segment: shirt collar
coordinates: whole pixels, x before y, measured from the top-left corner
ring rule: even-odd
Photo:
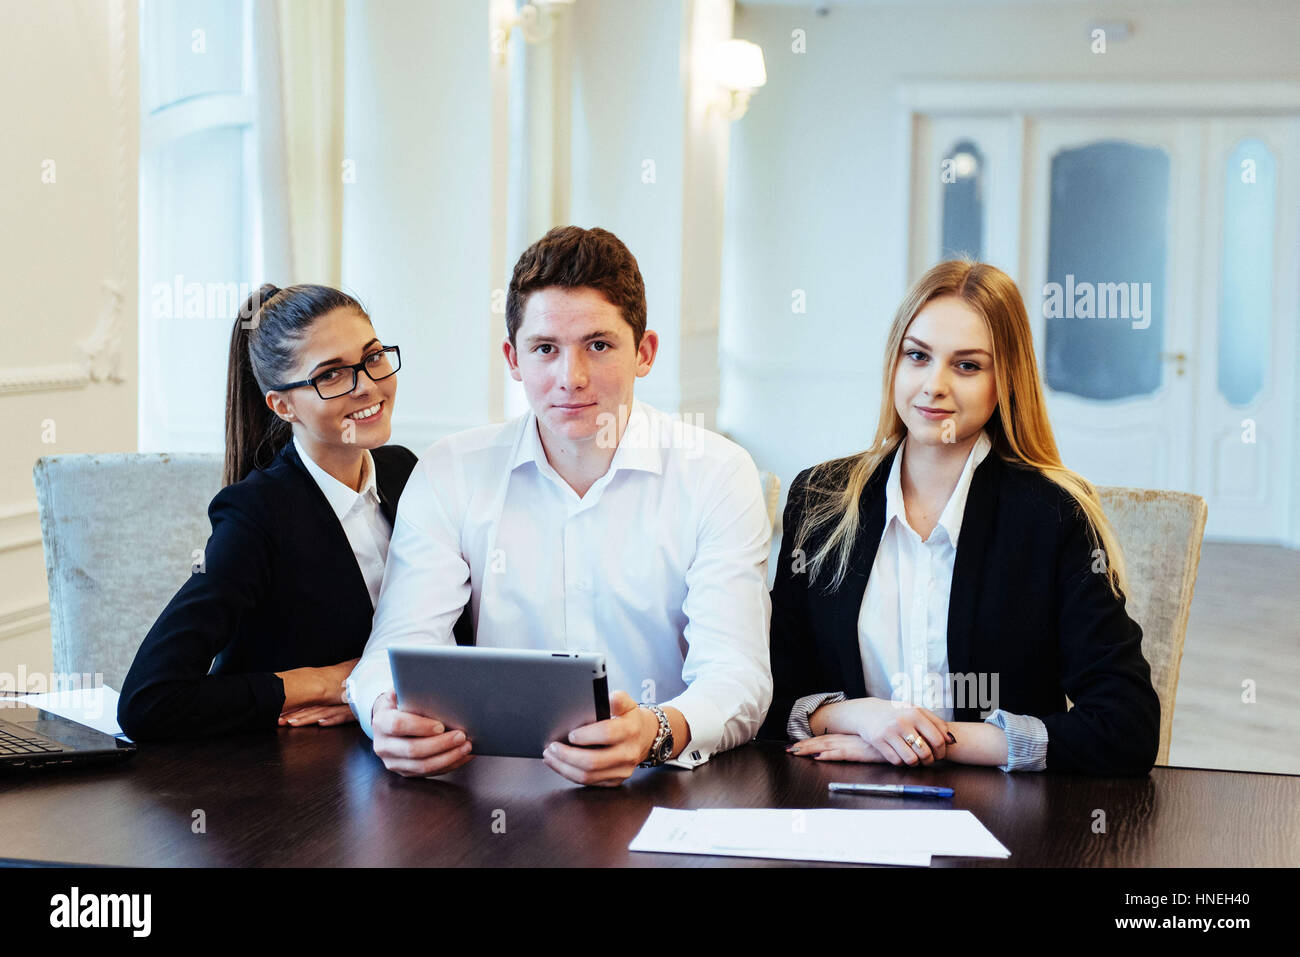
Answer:
[[[335,478],[323,469],[307,454],[295,434],[292,441],[304,465],[319,487],[340,521],[348,515],[360,500],[372,500],[379,503],[375,478],[373,459],[369,450],[363,449],[363,474],[360,492],[355,491]]]
[[[635,469],[663,474],[663,447],[677,434],[672,418],[634,397],[633,402],[624,431],[606,474],[611,475],[620,469]],[[512,470],[528,462],[534,462],[539,469],[551,469],[541,442],[536,414],[531,409],[522,419],[522,434],[511,466]]]
[[[955,549],[957,546],[966,503],[975,470],[991,450],[992,446],[986,431],[982,429],[968,456],[958,481],[936,525],[936,531],[941,527]],[[901,524],[907,525],[901,487],[901,465],[906,443],[906,437],[894,457],[886,487],[886,507],[885,526],[887,530],[892,519],[897,518]]]

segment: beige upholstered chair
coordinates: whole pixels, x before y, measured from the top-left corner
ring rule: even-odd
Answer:
[[[770,524],[776,532],[777,511],[780,495],[781,481],[775,473],[768,471],[760,471],[760,480],[762,492]]]
[[[222,456],[214,454],[125,454],[67,455],[40,458],[32,471],[38,498],[49,594],[54,672],[72,675],[103,674],[103,683],[118,690],[146,633],[200,558],[210,534],[207,506],[221,486]]]
[[[1167,765],[1179,670],[1207,515],[1207,504],[1201,496],[1181,492],[1102,486],[1097,488],[1103,509],[1117,536],[1127,565],[1128,585],[1127,612],[1143,629],[1142,651],[1151,668],[1151,678],[1161,704],[1161,726],[1157,765]]]

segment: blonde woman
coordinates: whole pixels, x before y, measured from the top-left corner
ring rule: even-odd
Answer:
[[[931,268],[904,297],[890,329],[885,357],[882,403],[874,440],[866,451],[803,471],[791,485],[772,603],[771,636],[774,700],[760,737],[794,739],[790,752],[817,759],[880,762],[915,768],[942,760],[1020,770],[1049,770],[1105,775],[1148,774],[1158,749],[1159,705],[1141,649],[1141,629],[1126,613],[1124,560],[1091,484],[1063,466],[1047,417],[1025,308],[1014,282],[996,267],[968,261],[951,261]]]

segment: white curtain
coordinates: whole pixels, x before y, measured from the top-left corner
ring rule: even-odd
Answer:
[[[255,0],[255,53],[259,101],[259,171],[262,201],[260,231],[265,277],[283,286],[295,282],[314,282],[337,286],[341,281],[344,91],[343,78],[344,0]]]

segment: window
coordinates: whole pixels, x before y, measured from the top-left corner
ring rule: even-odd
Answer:
[[[226,361],[235,313],[249,290],[249,277],[261,274],[256,241],[256,101],[252,81],[252,7],[248,0],[140,0],[141,139],[140,182],[140,374],[139,441],[141,451],[218,451],[222,447]]]
[[[971,140],[962,140],[954,145],[945,158],[942,169],[942,235],[940,255],[941,261],[967,256],[982,261],[984,257],[984,156]]]

